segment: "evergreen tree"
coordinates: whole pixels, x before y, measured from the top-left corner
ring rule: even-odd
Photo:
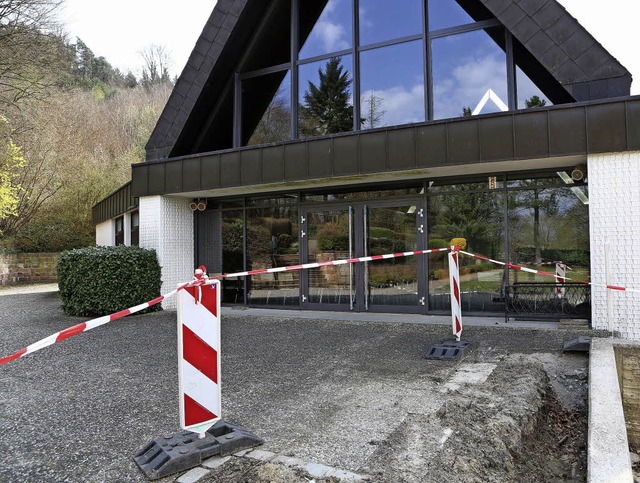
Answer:
[[[525,99],[525,104],[526,108],[541,107],[546,105],[546,100],[542,99],[538,96],[537,95],[533,95],[532,97],[526,100]]]
[[[470,107],[466,106],[465,105],[462,109],[462,117],[468,117],[472,116],[472,111]]]
[[[304,96],[304,103],[300,108],[301,121],[300,130],[304,136],[314,136],[349,131],[353,130],[353,106],[349,105],[350,93],[350,87],[352,83],[348,72],[343,69],[340,56],[329,60],[323,68],[318,68],[319,82],[318,86],[309,81],[307,90]]]

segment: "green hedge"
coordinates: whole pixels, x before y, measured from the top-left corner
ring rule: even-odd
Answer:
[[[160,295],[161,279],[161,272],[155,251],[132,246],[119,246],[115,247],[96,247],[76,249],[63,252],[59,255],[57,267],[59,288],[64,312],[69,315],[82,316],[99,316],[112,313],[152,300]],[[145,311],[161,310],[158,304]]]

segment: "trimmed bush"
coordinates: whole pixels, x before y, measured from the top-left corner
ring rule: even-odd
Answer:
[[[155,251],[132,246],[119,246],[115,247],[94,247],[71,250],[59,254],[57,267],[59,288],[64,312],[69,315],[80,316],[99,316],[113,313],[152,300],[160,295],[161,279],[161,272]],[[158,304],[145,311],[162,310]]]

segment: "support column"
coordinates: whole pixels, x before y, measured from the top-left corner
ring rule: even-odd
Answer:
[[[193,213],[189,207],[191,199],[158,196],[140,197],[139,202],[140,224],[139,230],[140,246],[143,248],[156,250],[162,271],[162,285],[161,292],[166,293],[174,289],[178,283],[191,280],[194,269],[194,242]],[[161,303],[164,309],[176,309],[176,300],[173,298]]]
[[[630,288],[640,288],[640,151],[618,153],[610,153],[588,156],[590,242],[592,283],[606,285],[605,245],[608,238],[610,242],[609,260],[610,284]],[[616,291],[612,291],[609,295],[611,303],[611,330],[619,332],[622,337],[640,341],[640,294]],[[597,329],[607,329],[607,288],[592,286],[592,326]]]

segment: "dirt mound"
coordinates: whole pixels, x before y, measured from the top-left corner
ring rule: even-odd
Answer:
[[[376,481],[392,482],[457,481],[473,482],[558,481],[584,481],[585,456],[583,451],[585,442],[585,415],[578,410],[566,411],[556,400],[547,374],[540,364],[498,364],[498,366],[483,384],[463,387],[447,395],[442,406],[435,416],[411,415],[403,422],[391,438],[384,442],[373,459],[374,465],[369,472]]]

